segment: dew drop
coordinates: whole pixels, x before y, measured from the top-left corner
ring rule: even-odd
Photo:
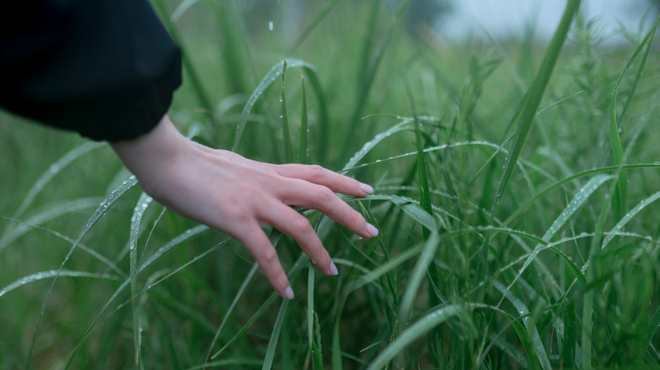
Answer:
[[[273,27],[274,25],[272,21],[269,21],[268,25],[269,29],[269,31],[273,31]]]

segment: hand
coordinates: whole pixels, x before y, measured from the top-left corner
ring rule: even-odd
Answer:
[[[294,164],[274,165],[250,160],[232,152],[212,149],[187,139],[179,133],[166,115],[151,132],[137,138],[110,144],[128,168],[138,179],[144,191],[169,209],[180,215],[231,235],[241,241],[256,260],[271,284],[280,295],[289,299],[293,299],[293,292],[274,248],[261,227],[271,225],[294,239],[325,275],[337,275],[337,269],[308,220],[289,206],[293,205],[319,211],[363,237],[370,238],[378,235],[378,230],[366,221],[363,216],[336,196],[334,192],[361,197],[374,191],[370,186],[320,167]]]

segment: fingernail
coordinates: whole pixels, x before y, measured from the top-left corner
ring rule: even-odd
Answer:
[[[333,262],[331,262],[330,267],[330,271],[331,275],[335,276],[338,275],[338,270],[336,266]]]
[[[290,300],[294,298],[294,294],[292,289],[289,285],[285,290],[285,298],[289,299]]]
[[[372,237],[374,237],[378,235],[379,234],[379,230],[371,224],[369,223],[367,223],[367,225],[366,229],[368,234]]]
[[[372,186],[368,185],[369,184],[360,183],[360,189],[364,192],[368,194],[374,193],[373,192],[374,190]]]

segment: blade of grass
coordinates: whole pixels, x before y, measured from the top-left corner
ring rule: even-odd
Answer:
[[[234,239],[229,237],[197,256],[163,277],[147,286],[137,295],[132,297],[127,301],[117,306],[108,316],[112,315],[131,302],[157,285],[197,261],[222,247]],[[71,365],[76,355],[93,330],[98,327],[98,323],[102,315],[119,294],[130,284],[130,278],[122,283],[96,316],[85,332],[70,356],[64,369],[67,370]],[[173,304],[174,308],[199,321],[209,323],[206,318],[177,304]],[[143,264],[140,271],[147,267]],[[206,328],[212,332],[213,328]],[[209,326],[203,324],[201,326]]]
[[[619,133],[620,127],[618,121],[624,119],[623,115],[617,119],[617,97],[619,87],[626,73],[647,42],[648,44],[647,49],[645,53],[632,89],[625,107],[629,105],[634,95],[635,90],[639,77],[643,71],[648,53],[651,47],[652,43],[660,18],[657,19],[656,24],[635,51],[620,75],[611,97],[609,117],[609,138],[612,149],[614,164],[618,166],[622,164],[623,160],[623,150]],[[628,179],[626,170],[621,170],[617,180],[618,184],[612,201],[613,205],[613,215],[616,220],[620,220],[626,212],[627,191]]]
[[[121,281],[120,277],[116,275],[93,273],[82,271],[60,270],[51,270],[49,271],[44,271],[28,275],[19,279],[0,289],[0,297],[19,287],[32,282],[52,278],[56,276],[71,277],[84,277],[102,280]]]
[[[560,231],[563,226],[568,220],[589,198],[601,185],[613,177],[606,175],[595,176],[580,189],[573,199],[557,218],[546,232],[542,239],[546,242],[549,242],[556,233]],[[540,250],[542,250],[544,246],[543,244],[538,244],[530,254],[521,268],[506,289],[507,293],[522,275],[523,273],[537,256]],[[497,306],[499,307],[506,296],[504,293]],[[582,275],[576,275],[579,277]]]
[[[314,301],[315,279],[315,266],[310,262],[308,268],[308,279],[307,286],[308,284],[307,299],[307,305],[308,345],[308,349],[309,350],[313,360],[313,352],[314,330]]]
[[[566,308],[564,323],[565,321],[563,346],[562,361],[562,368],[570,369],[575,367],[576,343],[576,316],[575,301],[568,302],[567,309]]]
[[[347,138],[343,151],[343,156],[347,156],[353,148],[355,144],[355,137],[354,133],[359,123],[364,109],[377,72],[386,50],[398,23],[408,6],[412,0],[402,0],[393,20],[386,31],[386,34],[378,48],[371,64],[366,73],[359,75],[364,76],[364,81],[358,94],[358,98],[350,123],[350,133]]]
[[[190,78],[194,90],[201,105],[206,111],[209,118],[213,121],[213,114],[214,110],[210,100],[202,84],[198,73],[191,59],[191,54],[172,19],[164,0],[153,0],[154,7],[159,15],[161,20],[168,30],[172,38],[182,51],[183,57],[183,65]]]
[[[262,370],[271,370],[273,362],[278,340],[285,316],[289,301],[288,299],[282,299],[282,303],[280,307],[279,311],[271,336],[267,349],[262,368]]]
[[[638,50],[646,43],[647,46],[643,56],[638,70],[636,76],[625,104],[620,116],[619,115],[618,121],[619,127],[623,127],[624,119],[632,101],[635,94],[638,83],[640,80],[644,70],[648,56],[652,47],[655,34],[660,24],[660,15],[656,21],[651,30],[639,46]],[[636,58],[633,55],[629,63]],[[634,54],[639,53],[637,50]]]
[[[313,370],[324,370],[323,361],[322,350],[321,335],[320,326],[318,316],[315,312],[314,317],[315,338],[311,345],[313,345],[312,352],[312,360]]]
[[[251,269],[244,279],[231,304],[227,310],[219,327],[218,328],[210,345],[205,358],[210,359],[214,347],[219,337],[229,318],[234,311],[235,307],[255,275],[258,270],[258,264],[254,263]],[[283,234],[276,229],[272,229],[269,235],[269,239],[274,248],[276,248],[282,235]]]
[[[617,171],[620,166],[609,166],[582,171],[556,182],[540,191],[527,201],[516,209],[504,222],[505,226],[509,224],[537,200],[563,185],[576,179],[586,176],[603,172]],[[636,169],[655,168],[660,169],[660,162],[654,163],[646,163],[621,165],[621,169]]]
[[[247,331],[247,330],[266,310],[279,296],[276,292],[273,292],[267,300],[262,305],[244,325],[224,346],[211,357],[211,359],[215,359]],[[292,267],[287,275],[290,281],[300,272],[304,264],[308,259],[306,254],[303,252]]]
[[[502,197],[506,191],[516,165],[542,99],[568,33],[571,24],[580,4],[580,0],[569,0],[559,25],[549,45],[538,73],[527,96],[527,101],[520,115],[518,126],[512,150],[507,160],[489,218],[489,225],[490,225],[497,210]],[[488,232],[482,250],[481,267],[483,270],[482,276],[487,278],[489,274],[487,261],[489,248],[490,235]]]
[[[64,266],[78,245],[84,237],[100,218],[104,216],[110,207],[124,194],[137,183],[137,179],[133,175],[123,183],[109,195],[105,199],[99,206],[89,219],[65,257],[58,270],[59,271],[63,270]],[[30,368],[31,361],[37,336],[42,322],[46,307],[49,301],[52,291],[57,280],[58,275],[56,274],[46,295],[42,304],[38,319],[34,329],[26,362],[26,370]]]
[[[465,308],[461,305],[450,305],[435,310],[424,316],[406,329],[396,338],[382,351],[378,355],[368,366],[366,370],[377,370],[381,369],[392,359],[401,352],[414,341],[423,336],[431,330],[449,319],[462,313]]]
[[[111,270],[115,272],[122,277],[126,277],[126,273],[117,267],[117,265],[112,262],[105,257],[94,250],[86,246],[85,244],[79,243],[78,248],[89,254],[96,259],[107,266]],[[75,241],[67,236],[60,233],[56,231],[40,226],[27,223],[20,220],[9,218],[4,216],[0,216],[0,219],[2,219],[19,224],[21,224],[33,229],[43,231],[47,233],[65,241],[68,243],[73,244]]]
[[[20,218],[35,198],[52,179],[66,167],[76,159],[96,148],[105,147],[104,143],[100,142],[87,142],[73,149],[51,165],[46,172],[44,172],[34,184],[12,217],[15,218]]]
[[[434,229],[427,240],[425,245],[417,262],[413,269],[405,289],[401,300],[399,312],[399,323],[401,327],[405,327],[412,313],[414,301],[417,297],[418,289],[422,282],[422,280],[430,271],[429,267],[433,261],[439,244],[439,236],[438,231]]]
[[[265,91],[282,73],[285,64],[286,62],[286,69],[293,68],[302,68],[308,76],[312,85],[316,92],[319,101],[319,105],[321,112],[321,121],[327,120],[327,111],[325,107],[325,100],[321,88],[320,81],[314,66],[304,61],[296,59],[287,59],[281,61],[273,66],[250,96],[241,114],[241,120],[238,124],[232,148],[234,152],[237,150],[249,115],[257,100]]]
[[[30,230],[28,225],[40,225],[46,222],[64,215],[88,209],[97,207],[101,198],[82,198],[62,203],[57,203],[46,206],[42,210],[26,219],[23,223],[19,224],[14,228],[8,231],[0,241],[0,251],[4,249],[15,240],[22,236]]]
[[[304,75],[301,75],[302,93],[301,123],[300,134],[299,157],[299,163],[305,164],[309,164],[308,135],[309,137],[308,119],[307,106],[306,93],[305,88]]]
[[[331,13],[333,9],[337,7],[343,0],[334,0],[328,4],[319,12],[305,29],[300,34],[296,40],[289,49],[286,54],[291,55],[300,47],[305,40],[322,21]]]
[[[286,105],[286,101],[285,86],[287,63],[285,59],[283,62],[281,76],[281,95],[280,99],[281,107],[281,111],[280,118],[283,131],[283,135],[285,154],[285,159],[287,163],[293,163],[293,149],[291,139],[291,135],[289,127],[287,110]]]
[[[494,286],[512,303],[518,312],[523,318],[523,322],[526,328],[530,333],[535,354],[543,370],[551,370],[552,368],[548,356],[537,329],[533,324],[527,307],[519,298],[514,295],[502,284],[498,282],[495,282]],[[529,363],[534,362],[534,358],[529,358]]]
[[[185,370],[193,370],[204,369],[210,367],[225,367],[231,365],[256,366],[262,366],[262,361],[260,360],[248,358],[232,358],[230,359],[225,359],[216,361],[208,362],[203,364],[188,368]]]
[[[137,251],[139,231],[143,215],[151,202],[152,198],[143,192],[140,197],[134,209],[130,227],[130,269],[131,293],[134,297],[138,294],[137,279],[138,264],[137,257],[138,251]],[[140,359],[141,331],[139,309],[139,299],[134,299],[132,304],[133,320],[133,333],[135,357],[135,365],[139,367]]]

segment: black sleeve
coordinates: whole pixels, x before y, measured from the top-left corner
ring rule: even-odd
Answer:
[[[117,141],[136,137],[151,130],[168,110],[173,92],[181,84],[181,54],[146,0],[16,0],[5,2],[0,11],[0,106],[21,115],[64,129],[77,131],[82,135],[95,140]]]

